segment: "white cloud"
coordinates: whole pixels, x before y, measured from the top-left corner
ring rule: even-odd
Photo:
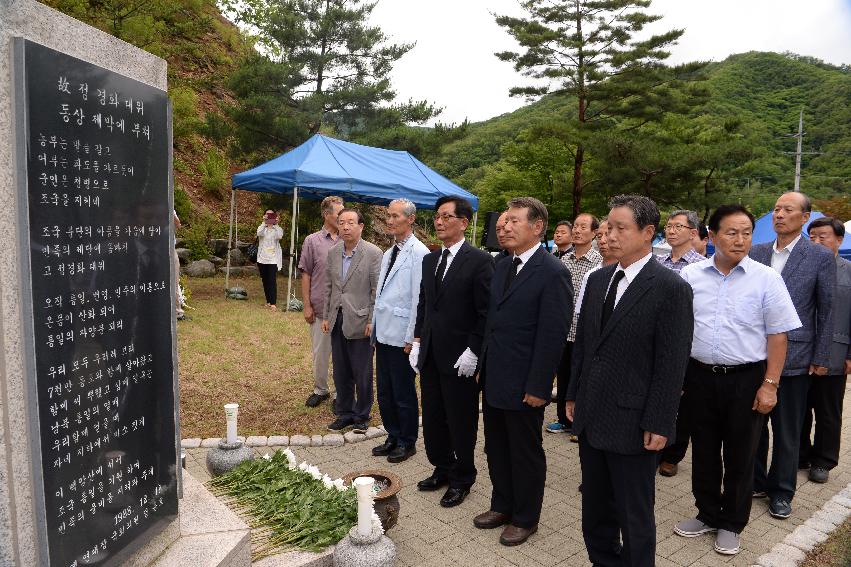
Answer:
[[[510,87],[524,83],[524,78],[515,72],[510,64],[499,61],[492,53],[512,48],[513,42],[504,30],[497,26],[491,13],[508,14],[521,13],[516,0],[431,0],[425,3],[416,3],[409,0],[381,0],[374,11],[372,21],[379,26],[396,42],[417,42],[416,47],[396,64],[392,77],[399,99],[427,99],[445,108],[440,120],[446,122],[460,122],[466,117],[475,122],[516,109],[524,104],[524,100],[507,96]],[[672,51],[671,62],[685,62],[699,59],[721,61],[730,54],[748,51],[790,51],[819,58],[834,64],[851,63],[851,3],[847,0],[811,0],[807,2],[788,0],[655,0],[649,11],[666,16],[653,29],[660,31],[673,28],[686,28],[686,33]]]

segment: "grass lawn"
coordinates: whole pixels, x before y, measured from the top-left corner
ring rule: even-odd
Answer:
[[[177,322],[179,360],[181,433],[183,438],[225,436],[224,403],[239,402],[239,435],[288,435],[294,433],[326,433],[325,426],[334,419],[327,402],[314,409],[305,407],[304,402],[311,392],[313,383],[309,329],[300,312],[272,312],[266,309],[261,283],[258,277],[230,279],[230,286],[239,285],[248,289],[248,301],[227,300],[224,296],[224,277],[188,279],[191,310],[186,310],[192,321]],[[279,308],[283,309],[287,278],[278,277]]]
[[[847,519],[844,524],[831,533],[829,538],[810,552],[800,567],[846,567],[851,565],[851,519]]]

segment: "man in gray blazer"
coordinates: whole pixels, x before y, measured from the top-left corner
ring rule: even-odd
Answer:
[[[788,333],[787,353],[776,405],[770,415],[773,436],[771,466],[768,470],[768,428],[764,428],[758,450],[754,474],[754,497],[770,497],[769,512],[774,518],[787,519],[792,511],[791,502],[795,494],[800,440],[810,383],[814,374],[816,379],[827,374],[833,330],[831,309],[836,277],[836,262],[830,251],[802,236],[803,225],[810,219],[811,205],[808,196],[797,192],[787,192],[780,196],[776,203],[773,214],[774,229],[777,235],[775,242],[755,245],[749,254],[754,260],[772,267],[781,274],[803,326]]]
[[[327,427],[332,431],[341,432],[351,427],[354,431],[364,433],[368,427],[373,397],[372,383],[373,377],[373,351],[370,341],[373,313],[382,253],[378,247],[361,239],[364,222],[361,212],[354,209],[342,209],[338,215],[340,241],[329,250],[326,266],[324,318],[322,322],[322,332],[331,334],[333,370],[333,377],[337,394],[336,409],[338,418]]]
[[[824,484],[829,478],[829,471],[838,465],[842,422],[842,412],[847,376],[851,371],[851,263],[838,255],[846,231],[843,223],[832,217],[822,217],[809,224],[808,231],[811,241],[828,248],[835,255],[837,275],[832,307],[833,319],[833,334],[827,375],[814,378],[810,387],[799,457],[799,468],[809,468],[809,480]],[[815,417],[815,435],[812,443],[810,438],[814,413]]]

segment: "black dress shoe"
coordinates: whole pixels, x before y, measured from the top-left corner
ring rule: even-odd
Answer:
[[[455,488],[449,487],[440,501],[440,505],[447,508],[456,506],[462,503],[469,493],[469,489],[465,488]]]
[[[417,483],[418,490],[423,491],[434,491],[448,484],[448,479],[444,477],[440,477],[433,474],[433,475]]]
[[[312,408],[316,407],[322,402],[326,400],[330,397],[330,394],[318,395],[320,394],[312,393],[307,399],[305,403],[306,406]]]
[[[407,447],[401,446],[396,447],[393,451],[389,453],[387,457],[387,461],[391,463],[399,463],[404,461],[416,454],[416,449],[414,445],[412,445]]]
[[[385,440],[385,442],[380,445],[373,448],[372,451],[372,455],[377,457],[381,457],[389,455],[397,446],[396,441]]]

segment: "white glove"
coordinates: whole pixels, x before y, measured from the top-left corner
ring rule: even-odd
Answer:
[[[409,354],[409,363],[415,372],[418,372],[417,363],[418,365],[418,359],[420,348],[420,342],[413,342],[411,346],[411,350]]]
[[[472,377],[475,372],[477,366],[478,358],[468,347],[460,356],[453,368],[458,368],[458,376]]]

